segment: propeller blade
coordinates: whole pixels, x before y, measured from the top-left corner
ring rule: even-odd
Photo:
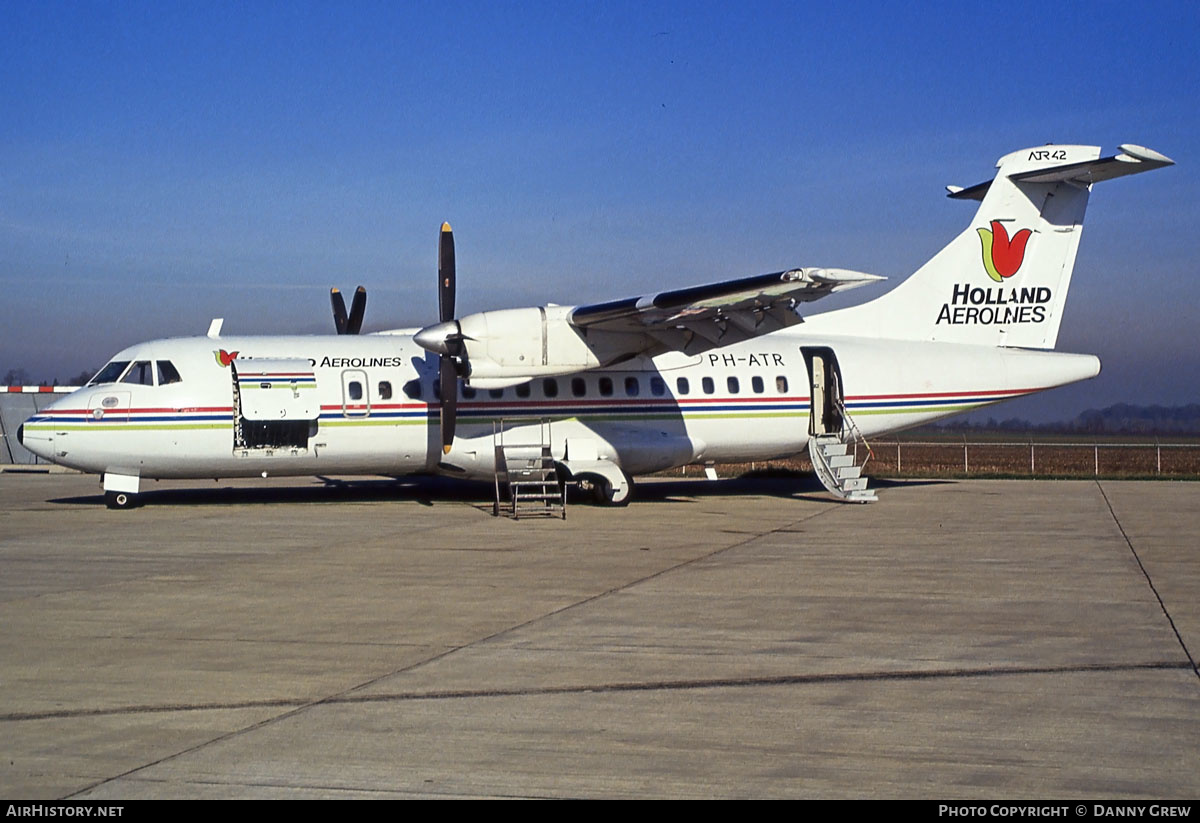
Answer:
[[[340,335],[346,333],[347,318],[347,314],[344,300],[338,288],[332,288],[330,293],[336,331]]]
[[[438,269],[438,287],[439,319],[441,323],[454,319],[455,305],[456,272],[454,242],[452,230],[449,222],[444,222],[441,227],[439,242]]]
[[[360,285],[356,290],[352,300],[350,312],[346,327],[345,333],[350,334],[360,334],[365,311],[366,301],[366,291],[364,287]]]
[[[442,355],[439,359],[440,424],[443,454],[449,454],[455,436],[458,376],[456,367],[452,357]]]

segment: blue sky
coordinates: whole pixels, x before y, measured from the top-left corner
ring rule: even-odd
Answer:
[[[505,306],[593,301],[804,265],[842,266],[902,279],[964,227],[973,206],[945,199],[943,185],[979,183],[1003,153],[1044,142],[1141,143],[1175,158],[1178,167],[1100,185],[1093,194],[1059,348],[1100,354],[1106,369],[1098,380],[994,411],[1047,419],[1114,402],[1200,403],[1200,341],[1191,317],[1200,294],[1192,260],[1197,213],[1200,8],[1190,3],[833,4],[816,10],[799,3],[134,3],[0,2],[0,371],[22,366],[36,379],[63,378],[100,365],[118,348],[150,337],[203,334],[211,317],[224,316],[226,333],[328,332],[328,287],[369,287],[368,329],[426,324],[435,318],[436,227],[450,219],[459,245],[459,313]]]

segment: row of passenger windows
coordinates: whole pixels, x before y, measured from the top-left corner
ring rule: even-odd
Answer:
[[[165,385],[181,382],[181,376],[170,361],[111,361],[88,384],[121,383],[139,385]],[[590,379],[580,376],[569,378],[566,389],[574,397],[587,397],[590,381],[601,397],[616,396],[618,383],[608,375]],[[630,374],[620,382],[625,397],[637,397],[643,394],[643,379]],[[543,398],[555,398],[561,395],[559,378],[545,378],[540,381]],[[660,376],[651,376],[645,384],[650,396],[661,397],[667,394],[667,384]],[[425,386],[419,379],[404,383],[403,392],[410,399],[422,399]],[[364,384],[357,379],[346,383],[348,400],[361,401],[364,395]],[[693,391],[688,377],[677,377],[675,383],[676,395],[685,396]],[[763,395],[767,389],[763,377],[755,375],[750,378],[750,392]],[[378,396],[383,402],[393,398],[393,389],[390,381],[379,381]],[[725,389],[730,395],[742,392],[739,377],[730,376],[725,379]],[[534,381],[512,387],[516,398],[530,398]],[[717,388],[713,377],[703,377],[700,381],[700,392],[712,396]],[[460,384],[461,398],[474,399],[485,392]],[[785,394],[788,390],[787,376],[777,375],[774,380],[776,393]],[[489,389],[485,394],[492,399],[502,399],[508,394],[508,389]],[[441,396],[438,382],[432,382],[433,398]]]
[[[155,361],[111,361],[90,380],[88,385],[96,385],[108,383],[121,383],[147,386],[172,384],[182,382],[179,373],[170,361],[159,360]]]
[[[479,390],[460,384],[461,397],[468,400],[485,395],[492,399],[502,399],[508,394],[508,389]],[[637,397],[643,394],[643,378],[631,375],[625,377],[622,382],[624,397]],[[615,396],[617,384],[612,377],[602,376],[593,380],[595,391],[602,397]],[[565,389],[574,397],[588,396],[589,379],[581,376],[570,378]],[[559,378],[545,378],[541,381],[541,394],[546,398],[556,398],[561,395]],[[426,386],[419,380],[411,380],[403,386],[403,393],[410,399],[422,399]],[[651,396],[661,397],[667,395],[667,384],[660,376],[649,377],[647,388]],[[675,382],[676,396],[685,396],[693,391],[688,377],[678,377]],[[749,391],[755,394],[766,394],[766,384],[762,376],[751,376]],[[742,392],[741,382],[738,377],[730,376],[725,379],[725,388],[728,394],[738,394]],[[699,389],[705,395],[716,394],[716,383],[713,377],[702,377]],[[516,398],[530,398],[534,381],[513,387]],[[787,376],[777,375],[774,380],[776,394],[786,394],[788,390]],[[379,395],[385,400],[391,397],[391,383],[381,382]],[[435,381],[432,385],[433,398],[440,398],[440,385]],[[361,399],[361,385],[357,397],[351,391],[351,399]]]
[[[362,400],[364,391],[362,382],[353,379],[346,384],[346,392],[349,400],[358,401]],[[390,400],[393,395],[392,385],[390,381],[380,381],[378,385],[378,395],[380,400]]]

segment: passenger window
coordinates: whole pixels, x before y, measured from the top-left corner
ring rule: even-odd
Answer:
[[[544,396],[550,398],[558,396],[558,384],[556,379],[552,378],[547,378],[543,380],[543,388]]]
[[[786,377],[782,375],[776,376],[776,384],[777,392],[782,394],[788,392],[788,382]]]
[[[666,388],[665,383],[662,378],[656,376],[650,378],[650,386],[652,394],[656,396],[663,396],[666,392]]]
[[[713,394],[715,390],[714,380],[710,377],[704,377],[702,380],[702,389],[705,394]]]
[[[677,380],[677,392],[681,395],[687,395],[690,391],[690,387],[688,379],[685,377],[679,377]]]
[[[475,389],[465,385],[463,385],[461,389],[461,394],[464,399],[474,399],[477,393]]]
[[[357,401],[362,399],[363,395],[363,387],[361,382],[357,381],[350,381],[347,386],[349,399]]]
[[[576,377],[571,379],[571,390],[574,397],[583,397],[586,393],[586,384],[584,378],[580,377]]]
[[[489,389],[489,396],[493,399],[498,399],[502,398],[503,394],[503,389]]]
[[[170,361],[156,361],[157,371],[158,385],[166,385],[181,382],[181,378],[178,372]]]
[[[422,396],[422,385],[419,379],[415,379],[406,382],[402,388],[403,393],[410,399],[420,399]]]
[[[88,385],[97,385],[117,382],[121,375],[128,366],[130,361],[112,361],[102,369],[89,381]]]
[[[389,400],[393,397],[392,384],[388,381],[381,381],[378,386],[378,392],[381,400]]]
[[[127,384],[153,385],[153,371],[150,361],[136,361],[130,368],[120,382]]]
[[[727,388],[729,393],[734,394],[739,393],[740,389],[739,381],[737,377],[731,376],[727,378]]]
[[[607,377],[601,377],[599,380],[599,391],[601,395],[607,397],[613,395],[613,383],[611,378]]]
[[[529,398],[531,393],[530,384],[528,383],[524,383],[516,386],[516,395],[520,398]]]
[[[759,394],[763,393],[765,389],[763,379],[759,376],[752,376],[752,389],[754,393]]]
[[[640,386],[638,378],[633,376],[627,376],[624,381],[624,387],[626,395],[631,397],[638,396],[640,392]]]

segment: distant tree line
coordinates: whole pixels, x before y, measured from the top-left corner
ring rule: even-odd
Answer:
[[[45,380],[37,381],[33,380],[24,368],[9,368],[0,381],[0,385],[8,386],[12,385],[69,386],[83,386],[95,375],[96,370],[84,371],[63,382],[56,378],[49,381]]]
[[[943,431],[990,431],[1077,434],[1200,435],[1200,404],[1167,407],[1158,405],[1144,406],[1121,403],[1101,409],[1089,409],[1071,420],[1038,424],[1019,418],[999,420],[991,418],[985,423],[958,421],[932,425],[927,428]]]

